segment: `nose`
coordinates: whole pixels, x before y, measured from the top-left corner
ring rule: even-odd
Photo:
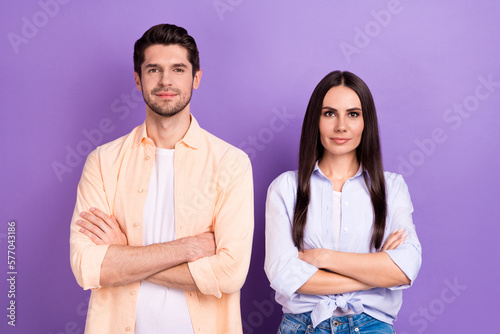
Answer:
[[[337,132],[345,132],[347,131],[346,127],[346,123],[345,116],[341,115],[340,115],[337,117],[337,121],[336,121],[334,130]]]
[[[171,86],[172,84],[170,76],[170,74],[168,71],[164,71],[160,77],[159,80],[159,85],[162,86]]]

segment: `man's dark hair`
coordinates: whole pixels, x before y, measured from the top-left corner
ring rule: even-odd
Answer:
[[[133,59],[134,61],[134,71],[138,73],[141,77],[141,67],[145,59],[145,51],[148,47],[156,44],[167,45],[179,45],[185,48],[188,53],[188,59],[192,66],[193,77],[200,68],[199,53],[196,43],[193,37],[188,34],[184,28],[169,24],[160,24],[152,27],[144,33],[142,37],[135,42]]]

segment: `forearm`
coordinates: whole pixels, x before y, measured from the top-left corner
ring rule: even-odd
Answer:
[[[179,265],[165,270],[155,274],[145,279],[145,281],[156,284],[171,288],[187,291],[199,291],[189,270],[187,263],[184,263]]]
[[[318,270],[312,277],[297,290],[298,293],[317,295],[324,295],[345,293],[363,290],[368,290],[374,287],[349,277],[334,273],[322,270]]]
[[[388,254],[384,252],[372,253],[351,253],[328,250],[324,250],[327,254],[321,262],[321,267],[349,277],[374,287],[382,287],[387,288],[402,285],[410,284],[410,281],[404,273],[392,260]]]
[[[198,258],[196,251],[190,244],[188,238],[184,238],[165,243],[154,244],[147,246],[129,246],[113,245],[108,248],[101,267],[100,284],[103,286],[120,286],[143,280],[155,274],[178,265]]]

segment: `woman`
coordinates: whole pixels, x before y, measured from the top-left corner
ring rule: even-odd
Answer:
[[[349,72],[334,71],[323,78],[312,94],[304,119],[301,137],[298,170],[282,173],[269,187],[266,208],[266,249],[265,270],[272,287],[276,292],[276,299],[283,307],[284,316],[277,333],[386,333],[395,333],[392,325],[402,304],[402,289],[410,287],[418,273],[421,263],[421,249],[412,220],[413,208],[406,184],[400,175],[383,171],[376,112],[372,96],[366,84],[357,76]]]

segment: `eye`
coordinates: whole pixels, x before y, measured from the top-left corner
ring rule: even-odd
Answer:
[[[359,112],[357,112],[351,111],[353,112],[349,112],[348,116],[354,118],[355,118],[360,116]]]
[[[176,68],[172,71],[179,73],[183,73],[184,71],[184,69],[180,68]]]
[[[327,117],[331,117],[335,116],[334,112],[332,111],[326,110],[328,111],[326,111],[322,114]]]
[[[148,71],[148,73],[158,73],[159,71],[159,69],[155,68],[150,68]]]

